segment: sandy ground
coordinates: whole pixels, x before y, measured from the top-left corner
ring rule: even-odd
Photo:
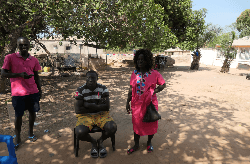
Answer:
[[[126,150],[134,145],[133,138],[133,132],[131,115],[127,115],[125,109],[130,77],[133,67],[113,67],[99,73],[99,82],[107,86],[110,92],[111,108],[111,114],[118,126],[118,130],[116,134],[116,151],[112,151],[110,138],[104,142],[109,155],[103,159],[100,158],[94,159],[90,157],[91,144],[86,142],[80,142],[79,157],[76,158],[73,153],[73,131],[76,121],[74,110],[72,95],[77,87],[85,83],[85,78],[64,78],[63,81],[57,81],[55,85],[49,85],[46,78],[47,85],[44,85],[42,89],[47,90],[41,103],[41,108],[36,122],[41,123],[35,127],[34,133],[38,136],[37,142],[31,143],[27,140],[28,120],[25,114],[24,121],[22,128],[22,139],[23,143],[16,153],[19,164],[70,164],[91,163],[102,164],[106,163],[113,164],[121,163],[128,164],[134,163],[135,164],[167,164],[171,163],[176,164],[201,164],[250,163],[250,101],[249,97],[250,93],[250,81],[246,80],[246,76],[240,76],[240,73],[250,73],[250,71],[231,69],[229,74],[219,73],[220,67],[201,65],[199,72],[189,70],[190,64],[184,63],[177,63],[174,67],[165,69],[161,73],[167,84],[166,89],[157,94],[159,103],[159,111],[163,118],[159,122],[158,132],[154,137],[152,141],[154,148],[154,152],[147,154],[146,147],[147,136],[142,136],[140,140],[140,150],[128,156]],[[13,129],[7,127],[8,117],[6,114],[6,108],[2,105],[0,109],[2,129],[0,127],[0,134],[5,134],[14,135]],[[6,149],[4,144],[0,144],[0,155],[6,155]],[[97,139],[102,134],[96,133],[91,135]],[[47,128],[50,133],[43,133]]]

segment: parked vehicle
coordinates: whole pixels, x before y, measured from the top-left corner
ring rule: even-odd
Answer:
[[[164,68],[166,63],[166,56],[162,55],[158,55],[157,57],[156,55],[155,64],[156,64],[158,69]]]
[[[165,67],[172,66],[173,66],[174,63],[175,65],[175,60],[170,57],[163,55],[159,55],[155,57],[155,65],[157,65],[157,69],[161,69]]]

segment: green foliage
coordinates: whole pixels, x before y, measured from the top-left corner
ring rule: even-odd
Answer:
[[[189,25],[186,30],[186,36],[185,41],[182,42],[178,44],[178,48],[179,47],[184,50],[190,50],[192,51],[196,49],[197,50],[212,41],[217,34],[221,31],[221,29],[211,25],[212,24],[205,25],[205,21],[204,19],[206,16],[207,10],[204,8],[200,10],[194,10],[191,16],[191,18],[189,24]]]
[[[236,27],[236,23],[232,23],[231,25],[227,26],[220,31],[218,35],[216,35],[212,41],[207,44],[207,47],[211,48],[215,48],[216,45],[221,45],[223,40],[228,40],[228,43],[231,39],[231,32],[234,31],[235,33],[235,39],[238,39],[239,37],[240,36],[236,35],[237,30]]]
[[[245,36],[249,36],[250,34],[250,9],[246,9],[246,10],[242,12],[240,16],[237,18],[236,22],[237,26],[237,30],[240,32],[241,32],[239,37],[241,38]]]
[[[163,20],[165,25],[166,25],[170,28],[172,33],[178,38],[178,43],[180,43],[186,40],[188,35],[188,27],[192,26],[192,24],[190,21],[192,18],[193,13],[192,8],[192,1],[190,0],[177,0],[179,1],[173,0],[155,0],[153,1],[157,4],[160,4],[163,8],[164,6],[164,16]]]
[[[62,34],[64,40],[70,36],[76,36],[80,38],[84,37],[83,42],[86,45],[91,46],[90,42],[95,42],[99,44],[93,47],[99,48],[128,50],[134,47],[140,47],[147,48],[152,50],[157,49],[165,49],[175,45],[178,40],[168,27],[164,25],[163,16],[164,18],[164,9],[159,4],[155,4],[153,0],[141,0],[137,1],[131,0],[118,0],[114,1],[108,0],[89,0],[81,1],[77,0],[65,1],[46,0],[46,1],[21,0],[10,3],[12,2],[7,1],[2,4],[0,8],[0,15],[3,15],[0,20],[0,26],[1,30],[0,34],[1,38],[0,43],[0,55],[5,46],[11,46],[12,50],[16,48],[16,37],[21,36],[25,36],[32,40],[40,33],[45,33],[47,38],[51,37],[54,33],[58,34]]]
[[[221,45],[223,40],[228,40],[229,43],[230,37],[230,33],[220,33],[219,35],[214,38],[214,40],[207,45],[209,48],[215,48],[216,45]]]
[[[234,59],[236,57],[237,51],[234,47],[232,47],[233,40],[235,39],[235,33],[233,30],[231,33],[227,33],[222,40],[220,46],[221,47],[217,49],[220,51],[221,51],[221,52],[225,57],[227,59]]]

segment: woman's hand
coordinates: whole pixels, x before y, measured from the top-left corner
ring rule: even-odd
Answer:
[[[129,102],[127,102],[126,107],[127,113],[130,114],[130,110],[131,111]]]

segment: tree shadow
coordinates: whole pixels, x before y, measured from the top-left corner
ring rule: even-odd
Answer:
[[[98,71],[99,75],[98,83],[106,85],[109,91],[110,95],[111,108],[110,113],[118,127],[116,135],[116,151],[113,153],[110,138],[104,142],[108,152],[108,156],[104,159],[94,159],[90,157],[91,143],[80,141],[79,157],[75,158],[73,152],[73,130],[77,120],[74,110],[74,100],[72,96],[77,88],[85,83],[85,78],[62,81],[62,86],[58,85],[59,81],[55,82],[56,86],[43,95],[50,97],[49,101],[40,103],[43,108],[38,114],[42,115],[37,118],[37,122],[42,122],[34,128],[35,132],[39,139],[34,143],[25,142],[16,153],[18,160],[39,163],[131,163],[132,160],[135,163],[145,162],[146,163],[209,163],[233,163],[248,162],[250,141],[249,136],[249,125],[235,120],[233,112],[239,110],[227,104],[230,102],[210,98],[205,95],[198,97],[190,97],[186,95],[171,91],[171,85],[158,94],[159,112],[163,118],[159,122],[159,126],[157,134],[153,137],[154,152],[148,155],[146,151],[146,145],[147,137],[141,137],[140,142],[140,150],[129,156],[126,153],[127,148],[132,147],[134,143],[133,138],[133,128],[131,115],[126,115],[126,103],[129,87],[130,77],[134,68],[128,67],[114,68],[110,67],[108,70]],[[174,78],[182,76],[178,71],[171,71],[167,70],[161,73],[167,84]],[[99,138],[101,134],[95,133],[93,138]],[[27,134],[23,134],[22,138],[27,138]],[[186,71],[184,67],[181,67],[182,71]],[[48,129],[48,133],[43,132]],[[46,81],[51,79],[43,79]],[[19,153],[20,151],[26,153]]]
[[[233,111],[238,110],[231,107],[223,107],[217,104],[225,104],[229,102],[212,99],[208,100],[208,97],[204,96],[199,98],[195,97],[188,99],[185,95],[177,94],[170,94],[167,96],[171,97],[171,102],[164,100],[161,101],[159,107],[165,111],[160,113],[167,119],[172,120],[171,124],[167,126],[163,125],[158,128],[166,134],[166,139],[161,139],[164,146],[168,151],[165,157],[171,157],[170,161],[172,162],[177,160],[182,161],[177,163],[191,163],[208,161],[211,163],[219,162],[224,163],[230,163],[232,160],[237,161],[242,161],[242,157],[249,158],[249,152],[248,148],[250,143],[248,132],[242,133],[234,129],[236,125],[242,124],[240,122],[234,121]],[[200,101],[200,98],[207,99],[207,101]],[[245,130],[249,132],[246,128]]]

